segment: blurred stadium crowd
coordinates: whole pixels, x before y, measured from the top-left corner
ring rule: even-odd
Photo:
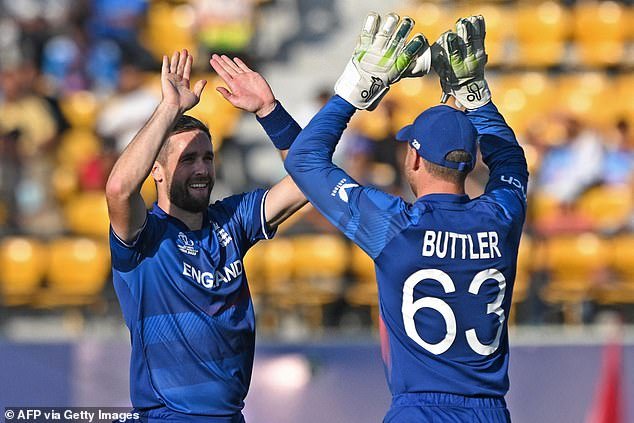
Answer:
[[[83,0],[0,0],[0,295],[4,317],[22,313],[40,314],[79,308],[89,316],[119,312],[109,279],[108,220],[103,191],[109,171],[117,157],[151,113],[160,98],[157,58],[181,47],[196,52],[198,77],[216,83],[207,62],[210,51],[241,56],[258,70],[279,62],[293,72],[292,46],[338,36],[323,30],[338,20],[334,0],[293,0],[301,30],[272,50],[258,47],[262,12],[291,0]],[[520,254],[514,298],[514,323],[590,323],[604,310],[616,310],[627,322],[634,322],[634,7],[630,1],[439,1],[411,3],[400,11],[415,18],[418,30],[433,40],[460,16],[482,14],[486,17],[490,81],[494,100],[526,149],[530,169],[529,212]],[[372,262],[309,207],[285,226],[275,240],[256,246],[247,257],[246,265],[261,328],[276,331],[291,317],[314,332],[326,327],[376,327],[378,309]],[[395,86],[377,112],[357,114],[337,153],[339,162],[361,182],[412,198],[399,169],[404,151],[392,141],[397,130],[439,99],[439,82],[433,76],[403,81]],[[213,135],[219,179],[213,197],[264,185],[283,168],[277,159],[244,141],[244,137],[264,136],[263,132],[246,135],[239,128],[245,118],[209,88],[193,114],[209,124]],[[480,195],[488,176],[482,165],[469,178],[469,195]],[[315,102],[302,113],[309,117],[330,95],[330,88],[314,93]],[[152,180],[146,182],[143,193],[148,205],[156,199]],[[315,26],[315,19],[330,23]]]

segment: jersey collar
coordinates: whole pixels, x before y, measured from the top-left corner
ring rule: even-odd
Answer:
[[[431,193],[433,194],[428,194],[418,198],[416,202],[423,201],[441,202],[454,203],[466,203],[470,201],[469,195],[463,194],[437,193]]]
[[[187,231],[191,231],[186,224],[179,219],[175,217],[170,215],[166,212],[159,206],[157,202],[153,202],[152,213],[163,219],[168,219],[170,220]],[[203,221],[201,229],[202,229],[209,225],[210,223],[208,216],[208,209],[203,210]]]

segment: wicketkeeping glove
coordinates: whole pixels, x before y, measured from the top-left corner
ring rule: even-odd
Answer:
[[[359,109],[374,109],[381,99],[389,91],[389,86],[399,80],[407,71],[413,76],[423,75],[429,71],[430,66],[429,53],[426,66],[424,60],[416,61],[425,50],[429,50],[429,45],[425,37],[421,34],[417,34],[405,45],[406,40],[414,25],[414,21],[408,17],[404,17],[399,26],[399,16],[393,13],[387,14],[382,25],[380,16],[372,11],[367,17],[352,57],[335,85],[335,93]]]
[[[485,22],[483,17],[479,15],[459,19],[456,24],[456,32],[448,31],[442,34],[438,40],[432,46],[432,64],[439,77],[444,94],[442,102],[446,101],[448,95],[454,96],[459,103],[468,109],[476,109],[488,103],[492,97],[484,75],[484,70],[487,59],[484,45],[485,31]]]

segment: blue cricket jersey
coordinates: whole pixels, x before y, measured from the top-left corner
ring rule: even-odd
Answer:
[[[437,194],[425,195],[412,204],[376,189],[362,186],[330,161],[335,147],[355,108],[336,95],[323,108],[297,138],[285,162],[287,170],[312,204],[346,235],[374,259],[379,293],[383,357],[389,386],[394,397],[415,393],[437,392],[471,396],[502,397],[508,390],[508,345],[507,324],[516,269],[517,253],[526,210],[525,190],[528,174],[523,152],[512,131],[492,103],[466,113],[477,130],[483,159],[491,171],[485,195],[471,200],[467,195]]]
[[[169,215],[156,205],[149,211],[144,227],[133,244],[126,244],[111,230],[110,238],[114,285],[131,337],[130,390],[133,407],[143,409],[165,406],[181,413],[215,416],[233,415],[241,411],[250,381],[254,351],[255,331],[254,311],[242,260],[247,250],[259,240],[272,237],[266,231],[264,213],[265,190],[228,197],[207,207],[201,229],[192,231],[181,221]]]
[[[267,233],[264,205],[266,193],[263,189],[229,197],[210,206],[205,211],[201,230],[192,231],[181,221],[169,215],[155,204],[148,214],[144,227],[133,244],[126,244],[110,229],[113,282],[131,337],[130,390],[133,407],[141,410],[162,407],[187,415],[202,416],[207,421],[228,422],[242,410],[250,381],[254,355],[255,325],[254,311],[242,260],[249,248],[261,239],[269,239],[274,233]],[[302,130],[278,102],[272,113],[258,121],[272,140],[283,145],[290,145]],[[157,412],[157,419],[174,419],[174,414]]]

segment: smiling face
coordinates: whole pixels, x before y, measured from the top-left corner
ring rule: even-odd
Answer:
[[[153,175],[157,185],[159,200],[166,197],[172,205],[191,213],[199,213],[205,210],[209,203],[210,196],[215,180],[215,172],[213,164],[214,156],[211,141],[207,135],[197,129],[171,135],[167,141],[166,154],[161,154],[154,167]]]

